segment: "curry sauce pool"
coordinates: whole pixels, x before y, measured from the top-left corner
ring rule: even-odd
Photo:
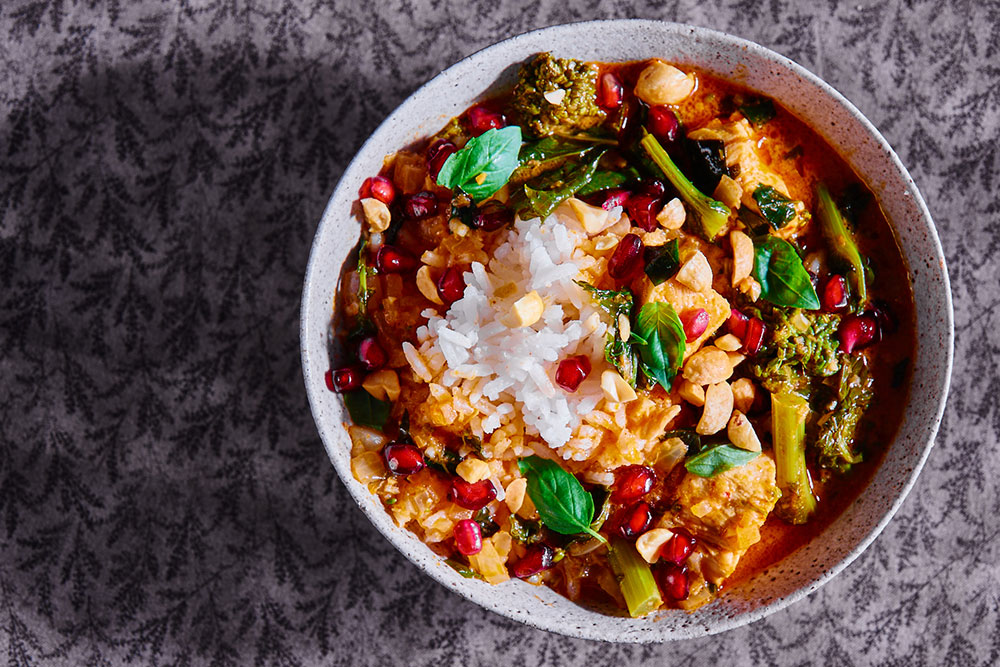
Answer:
[[[363,222],[357,264],[342,279],[340,312],[348,355],[336,361],[327,379],[331,389],[342,392],[351,415],[352,469],[398,523],[412,531],[464,575],[500,585],[512,576],[551,586],[573,600],[616,605],[638,617],[665,606],[693,610],[725,592],[726,583],[779,559],[828,524],[863,487],[899,422],[913,341],[912,298],[905,264],[875,199],[828,146],[775,102],[698,72],[662,63],[590,64],[544,55],[526,63],[512,92],[469,109],[432,138],[389,156],[381,173],[365,181],[355,213]]]

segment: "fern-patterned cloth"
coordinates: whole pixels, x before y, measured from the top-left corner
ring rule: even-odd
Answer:
[[[237,0],[8,0],[0,6],[0,646],[8,665],[472,665],[515,664],[994,665],[1000,661],[1000,210],[1000,2],[861,0],[848,3],[733,0],[542,0],[537,2]],[[925,195],[942,234],[956,296],[957,356],[952,395],[936,449],[899,515],[861,558],[818,593],[758,623],[715,637],[654,647],[602,645],[546,634],[489,613],[443,589],[400,556],[371,526],[337,480],[317,436],[300,379],[297,320],[303,272],[312,235],[336,180],[367,134],[416,87],[456,59],[512,34],[554,23],[619,16],[662,18],[722,29],[757,41],[804,64],[853,100],[897,149]]]

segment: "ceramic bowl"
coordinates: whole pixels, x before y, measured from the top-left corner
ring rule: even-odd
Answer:
[[[910,175],[880,133],[848,100],[803,67],[752,42],[703,28],[653,21],[613,20],[555,26],[517,36],[484,49],[451,66],[412,94],[369,138],[344,173],[319,224],[306,273],[301,314],[301,356],[310,405],[323,442],[342,481],[370,520],[399,551],[441,584],[485,608],[536,627],[576,637],[619,642],[658,642],[716,633],[757,620],[811,593],[846,567],[874,540],[900,506],[929,454],[942,414],[952,366],[953,313],[944,257],[932,219]],[[341,399],[325,387],[324,372],[330,367],[329,348],[330,325],[341,268],[359,237],[359,223],[349,212],[363,179],[379,171],[383,156],[438,129],[492,89],[510,82],[519,63],[541,51],[591,61],[633,61],[656,57],[681,65],[692,65],[772,97],[826,138],[873,190],[895,230],[912,272],[916,302],[917,346],[911,389],[903,423],[873,480],[857,501],[821,535],[778,563],[728,590],[719,600],[691,614],[673,610],[638,619],[604,615],[571,602],[549,589],[514,580],[497,586],[462,578],[410,532],[396,526],[377,498],[353,478],[350,468],[350,440],[343,424],[349,419]]]

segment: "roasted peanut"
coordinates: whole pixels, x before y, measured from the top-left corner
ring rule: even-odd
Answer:
[[[755,386],[751,380],[747,378],[741,378],[732,383],[732,388],[734,395],[734,404],[736,409],[743,413],[748,413],[755,399],[756,390]]]
[[[640,74],[634,90],[637,97],[648,104],[654,106],[680,103],[691,94],[695,86],[695,80],[693,75],[687,74],[673,66],[657,60],[648,65]]]
[[[708,435],[716,433],[726,427],[732,413],[734,400],[732,390],[728,383],[722,382],[708,386],[706,392],[705,401],[702,416],[696,428],[696,432],[702,435]]]
[[[731,377],[733,369],[729,355],[724,351],[712,346],[706,346],[694,353],[687,361],[684,366],[683,377],[694,384],[702,386],[723,382]]]
[[[740,448],[750,451],[761,451],[761,443],[751,423],[744,413],[738,410],[734,410],[729,421],[727,429],[727,434],[731,443]]]
[[[711,266],[703,253],[697,250],[693,255],[684,262],[676,276],[676,280],[682,284],[697,292],[703,292],[711,288],[713,279],[713,274]]]
[[[744,280],[748,278],[753,269],[754,257],[754,248],[752,240],[743,231],[735,230],[730,233],[730,242],[732,247],[733,255],[732,286],[738,286]]]

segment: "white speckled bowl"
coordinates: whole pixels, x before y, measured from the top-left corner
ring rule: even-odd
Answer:
[[[707,29],[655,21],[615,20],[555,26],[511,38],[469,56],[425,84],[388,117],[364,145],[345,172],[328,205],[315,238],[305,279],[301,317],[301,354],[306,388],[319,432],[340,477],[366,515],[397,549],[445,586],[488,609],[536,627],[576,637],[623,642],[658,642],[716,633],[757,620],[811,593],[847,566],[875,539],[900,506],[929,454],[942,415],[952,367],[953,311],[944,257],[933,222],[915,184],[886,141],[849,101],[808,71],[788,59],[751,42]],[[462,578],[412,534],[396,526],[376,498],[352,477],[349,458],[350,442],[342,423],[349,419],[340,398],[325,388],[324,373],[329,368],[328,337],[340,270],[359,237],[359,223],[348,213],[364,178],[378,172],[384,155],[435,131],[494,86],[512,80],[517,64],[536,53],[551,50],[559,56],[595,61],[633,61],[656,57],[682,65],[693,65],[773,97],[829,140],[875,193],[894,227],[913,274],[918,334],[912,388],[903,424],[870,485],[850,508],[821,535],[784,560],[729,590],[720,600],[691,614],[667,610],[643,619],[606,616],[574,604],[549,589],[515,581],[497,586]]]

